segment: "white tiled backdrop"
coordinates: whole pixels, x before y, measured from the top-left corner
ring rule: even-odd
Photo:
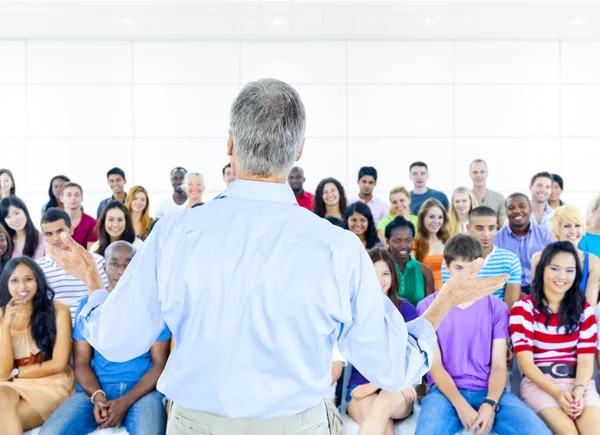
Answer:
[[[414,160],[425,160],[430,166],[431,186],[450,193],[456,185],[469,185],[468,162],[481,157],[489,162],[489,186],[506,194],[517,190],[526,191],[531,174],[543,170],[560,173],[566,181],[564,199],[585,209],[591,197],[600,191],[598,172],[600,152],[600,41],[299,41],[295,42],[243,41],[61,41],[13,40],[0,42],[0,167],[8,167],[15,173],[18,195],[24,197],[32,210],[38,210],[47,199],[48,182],[53,175],[64,173],[84,186],[84,206],[93,213],[99,200],[109,195],[104,172],[114,165],[125,169],[129,186],[140,183],[150,190],[153,209],[170,191],[169,170],[176,165],[205,174],[208,200],[222,189],[221,168],[229,161],[225,155],[229,105],[245,82],[264,77],[275,77],[295,85],[307,106],[308,124],[305,153],[300,163],[305,169],[308,189],[313,190],[320,179],[330,175],[339,178],[351,194],[356,192],[356,172],[361,165],[374,165],[380,171],[379,194],[385,197],[392,186],[409,185],[408,166]]]

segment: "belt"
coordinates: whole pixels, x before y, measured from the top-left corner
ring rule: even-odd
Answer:
[[[537,366],[544,374],[548,374],[554,378],[558,379],[567,378],[575,378],[576,374],[576,364],[556,363],[546,366]]]
[[[45,361],[45,356],[44,352],[39,352],[38,354],[34,355],[32,354],[28,357],[23,358],[14,360],[14,367],[19,367],[31,365],[36,364],[40,364]]]

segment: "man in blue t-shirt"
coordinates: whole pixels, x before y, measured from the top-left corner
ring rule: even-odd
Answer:
[[[73,363],[77,386],[76,394],[61,405],[44,424],[40,434],[92,433],[97,429],[117,427],[122,424],[130,435],[157,435],[166,433],[166,415],[163,400],[164,396],[156,390],[156,385],[169,356],[171,334],[168,328],[164,329],[148,352],[130,361],[119,363],[108,361],[87,342],[81,334],[75,321],[73,333],[74,344]],[[110,245],[105,252],[105,269],[109,282],[107,290],[111,292],[115,287],[135,253],[135,249],[129,242],[119,241]],[[79,313],[88,300],[87,296],[81,300],[77,313]]]
[[[409,168],[410,179],[413,183],[413,189],[410,193],[411,204],[410,205],[412,215],[417,216],[422,205],[428,198],[434,198],[440,201],[447,211],[449,210],[449,204],[448,197],[443,192],[433,189],[427,187],[427,181],[429,178],[428,167],[426,163],[418,161],[411,164]]]

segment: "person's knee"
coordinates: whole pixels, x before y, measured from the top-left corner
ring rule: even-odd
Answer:
[[[9,388],[5,387],[0,387],[0,412],[12,411],[16,410],[18,403],[19,397],[17,393],[13,390]]]

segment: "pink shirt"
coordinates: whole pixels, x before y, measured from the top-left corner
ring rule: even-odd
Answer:
[[[366,203],[369,207],[373,215],[375,226],[377,226],[379,222],[389,215],[389,207],[387,203],[381,200],[374,196],[372,196],[370,202]],[[358,195],[351,200],[349,204],[359,201],[365,203]]]
[[[43,235],[38,235],[38,241],[36,249],[32,258],[36,260],[45,256],[45,251],[44,240],[42,236]],[[12,257],[10,258],[14,258],[23,255],[23,249],[16,247],[15,246],[13,250]]]
[[[96,225],[96,220],[90,216],[82,212],[82,217],[80,222],[75,229],[72,236],[74,240],[86,249],[88,243],[97,241],[98,239],[94,232],[94,229]]]

